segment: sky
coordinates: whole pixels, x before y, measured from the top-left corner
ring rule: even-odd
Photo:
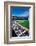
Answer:
[[[10,11],[12,16],[19,16],[17,17],[21,16],[25,17],[29,16],[29,8],[31,7],[11,7]]]

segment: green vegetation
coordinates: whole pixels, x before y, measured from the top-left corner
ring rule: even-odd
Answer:
[[[24,27],[28,28],[29,30],[29,20],[18,20],[16,21]]]

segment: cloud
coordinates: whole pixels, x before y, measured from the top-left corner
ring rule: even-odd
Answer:
[[[25,12],[19,15],[12,14],[14,15],[11,16],[15,16],[22,17],[20,16],[27,17],[29,16],[29,11],[25,11]]]

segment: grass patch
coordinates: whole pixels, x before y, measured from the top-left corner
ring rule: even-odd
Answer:
[[[18,20],[16,21],[24,27],[28,28],[29,30],[29,20]]]

